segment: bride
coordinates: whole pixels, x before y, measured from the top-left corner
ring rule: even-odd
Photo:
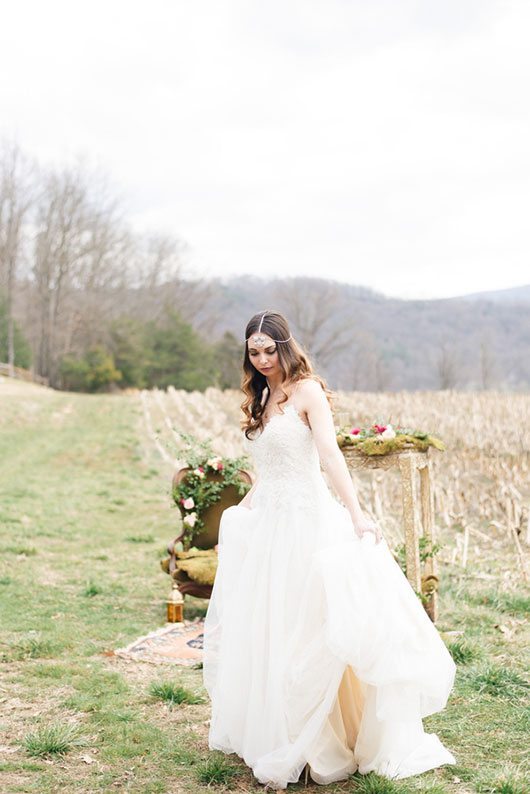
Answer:
[[[290,333],[285,317],[269,310],[252,317],[246,328],[242,383],[245,445],[253,458],[258,478],[241,503],[224,511],[220,524],[218,568],[205,622],[203,676],[211,701],[209,748],[239,755],[263,785],[284,789],[304,772],[321,785],[344,779],[357,770],[362,774],[372,771],[391,778],[405,778],[456,760],[435,734],[424,733],[422,718],[444,708],[453,685],[455,666],[441,638],[390,551],[379,527],[362,513],[343,455],[337,445],[328,389]],[[321,465],[341,502],[330,492],[321,472]]]

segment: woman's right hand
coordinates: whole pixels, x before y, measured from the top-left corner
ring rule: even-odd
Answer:
[[[376,544],[380,542],[383,536],[382,532],[378,524],[371,519],[363,517],[363,518],[353,521],[355,531],[359,538],[362,538],[366,532],[373,532]]]

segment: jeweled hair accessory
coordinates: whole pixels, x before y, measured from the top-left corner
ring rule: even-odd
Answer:
[[[247,342],[252,339],[253,345],[258,348],[262,348],[266,345],[267,341],[264,336],[260,333],[265,315],[271,312],[267,311],[263,313],[261,318],[257,333],[251,335],[244,341]],[[281,340],[274,339],[271,341],[279,343],[283,342],[287,342],[292,339],[292,334],[287,339]]]

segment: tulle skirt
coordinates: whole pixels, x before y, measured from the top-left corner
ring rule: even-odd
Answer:
[[[378,545],[370,532],[359,540],[353,529],[349,513],[325,490],[316,506],[229,507],[222,515],[219,538],[219,566],[205,622],[204,682],[211,699],[210,748],[238,754],[252,770],[258,781],[282,788],[297,780],[308,762],[314,782],[324,784],[343,779],[358,769],[362,774],[372,771],[399,780],[456,760],[435,734],[425,734],[421,718],[443,709],[454,683],[455,665],[445,645],[383,539]]]

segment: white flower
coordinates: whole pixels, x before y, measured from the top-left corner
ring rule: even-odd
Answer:
[[[183,520],[183,523],[193,528],[197,520],[197,514],[194,512],[185,516]]]
[[[187,510],[189,510],[196,506],[192,497],[189,497],[184,500],[183,501],[183,507]]]
[[[396,437],[396,434],[391,424],[387,424],[386,429],[382,432],[381,437],[387,439],[391,439]]]
[[[214,469],[215,470],[219,470],[220,467],[222,467],[222,459],[219,457],[215,457],[207,460],[207,465]]]
[[[205,477],[205,473],[200,467],[193,470],[193,473],[200,478],[204,478]]]

